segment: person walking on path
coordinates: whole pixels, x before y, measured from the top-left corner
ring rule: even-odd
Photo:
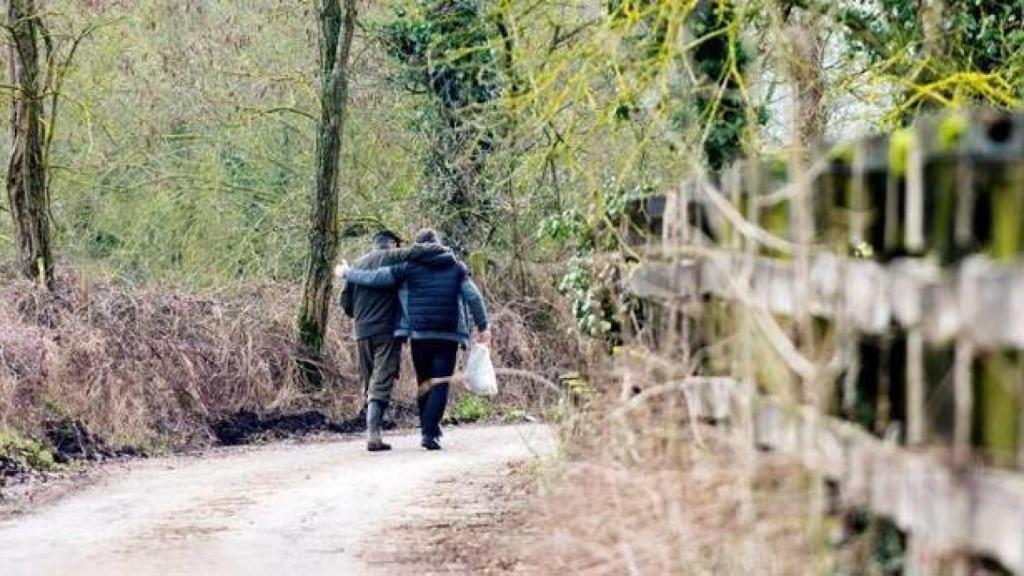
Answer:
[[[353,337],[356,341],[358,369],[366,403],[367,449],[373,452],[390,450],[391,446],[383,441],[383,419],[396,381],[399,375],[402,341],[394,335],[402,314],[397,291],[394,287],[362,287],[347,283],[340,293],[340,303],[346,315],[354,319]],[[373,250],[358,260],[355,265],[359,269],[371,270],[383,266],[416,261],[429,256],[443,254],[447,250],[437,245],[419,244],[403,249],[398,249],[401,241],[397,234],[389,230],[381,230],[373,236]]]
[[[418,384],[418,401],[423,447],[429,450],[440,450],[441,423],[447,403],[451,379],[455,371],[458,348],[470,343],[470,319],[477,330],[476,340],[485,344],[490,342],[490,334],[485,304],[481,292],[469,276],[466,266],[447,250],[442,254],[436,254],[373,270],[361,269],[344,269],[343,274],[348,283],[366,287],[383,288],[398,287],[403,314],[395,334],[399,337],[408,337]],[[440,237],[436,231],[427,228],[416,235],[417,246],[440,246]]]

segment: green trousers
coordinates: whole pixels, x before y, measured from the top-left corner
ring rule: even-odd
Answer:
[[[390,402],[392,391],[399,375],[402,343],[394,338],[389,334],[385,334],[361,339],[357,341],[358,357],[358,365],[360,376],[367,401],[374,400],[385,402]]]

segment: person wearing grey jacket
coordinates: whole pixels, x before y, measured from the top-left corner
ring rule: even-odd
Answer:
[[[478,332],[477,339],[485,343],[491,339],[483,297],[464,265],[449,251],[374,269],[345,269],[343,274],[347,283],[363,287],[384,288],[398,287],[402,313],[395,332],[396,337],[410,339],[413,361],[419,386],[418,399],[423,447],[429,450],[440,450],[440,424],[446,407],[450,384],[456,365],[457,349],[470,343],[470,321]],[[439,233],[428,229],[419,233],[416,238],[417,245],[440,246]]]
[[[346,315],[354,319],[352,337],[356,340],[358,368],[366,405],[367,435],[367,447],[369,451],[384,451],[392,449],[382,438],[383,418],[399,375],[401,352],[403,339],[395,337],[397,325],[402,315],[397,290],[392,287],[365,287],[347,283],[340,294],[340,304]],[[418,260],[446,252],[441,246],[420,244],[399,250],[400,238],[390,230],[380,230],[373,238],[373,250],[356,262],[356,268],[367,270]]]

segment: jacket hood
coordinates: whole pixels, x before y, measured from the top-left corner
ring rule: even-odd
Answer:
[[[416,262],[422,265],[430,267],[444,267],[456,265],[458,261],[450,250],[445,249],[445,251],[440,253],[436,253],[424,256],[416,260]]]
[[[417,243],[409,246],[409,252],[408,261],[425,263],[433,257],[442,256],[446,254],[451,255],[451,250],[439,244],[429,243]]]

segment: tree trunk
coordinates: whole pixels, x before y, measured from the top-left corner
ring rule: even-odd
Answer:
[[[825,139],[826,113],[823,104],[825,86],[823,64],[824,40],[822,36],[822,16],[808,11],[796,10],[790,17],[787,30],[792,47],[789,56],[788,65],[796,97],[794,143],[806,161],[813,154],[822,152],[819,148]]]
[[[315,186],[311,211],[310,249],[302,305],[298,321],[300,348],[300,364],[309,384],[318,385],[322,378],[321,359],[333,286],[332,270],[337,256],[338,242],[338,190],[341,145],[347,107],[349,62],[357,9],[355,0],[319,0],[318,5],[320,32],[321,113],[318,131]]]
[[[480,148],[478,127],[465,125],[459,118],[465,111],[448,107],[442,104],[439,112],[444,119],[444,127],[436,131],[433,138],[430,163],[431,191],[420,198],[421,209],[434,219],[434,225],[442,232],[448,245],[462,257],[480,244],[480,190],[486,156],[486,152]]]
[[[49,288],[53,287],[53,260],[49,219],[47,177],[44,161],[43,98],[39,60],[39,43],[42,25],[37,12],[35,0],[9,0],[8,23],[12,39],[11,54],[12,83],[17,88],[12,102],[12,147],[7,180],[7,195],[15,228],[19,268],[22,274]]]

